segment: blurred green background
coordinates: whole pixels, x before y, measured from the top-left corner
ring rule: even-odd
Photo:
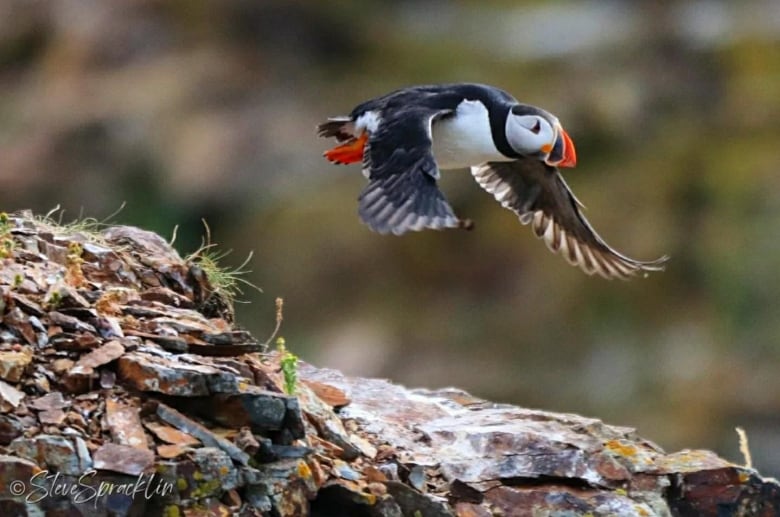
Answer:
[[[0,0],[0,209],[47,211],[60,203],[68,220],[83,214],[101,219],[128,203],[112,221],[143,226],[170,237],[178,224],[177,247],[186,254],[199,246],[205,217],[215,242],[235,251],[222,262],[236,267],[254,249],[249,279],[265,291],[246,290],[238,320],[262,338],[273,329],[274,297],[285,297],[284,335],[290,347],[308,361],[363,376],[385,376],[408,385],[434,387],[457,385],[482,397],[550,410],[576,412],[636,428],[666,448],[707,447],[740,462],[734,426],[747,429],[756,464],[765,474],[780,475],[780,3],[772,0],[608,2],[429,1],[155,0]],[[384,237],[369,232],[356,218],[356,197],[364,182],[358,167],[335,167],[320,156],[332,143],[316,139],[314,127],[327,117],[347,113],[360,101],[408,84],[473,80],[493,84],[558,115],[578,146],[578,168],[564,172],[594,225],[611,244],[637,259],[672,255],[667,272],[627,283],[588,277],[552,254],[463,171],[447,174],[442,185],[457,213],[475,219],[477,229]]]

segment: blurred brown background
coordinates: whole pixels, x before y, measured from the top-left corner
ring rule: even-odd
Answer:
[[[68,220],[82,214],[101,218],[128,204],[112,221],[146,227],[169,237],[179,224],[177,247],[186,254],[199,246],[205,217],[222,248],[235,250],[223,263],[236,266],[254,249],[250,280],[265,289],[263,295],[247,289],[238,319],[262,338],[272,330],[274,297],[286,298],[283,334],[291,348],[308,361],[365,376],[386,376],[411,386],[457,385],[483,397],[534,407],[580,413],[631,426],[668,449],[706,447],[739,461],[735,425],[746,427],[756,463],[765,474],[780,475],[780,3],[772,0],[628,2],[409,1],[173,0],[0,0],[0,209],[47,211],[60,203]],[[372,235],[356,218],[356,197],[364,182],[358,167],[334,167],[320,157],[330,143],[316,139],[314,126],[328,116],[347,114],[356,103],[407,84],[473,80],[499,86],[558,115],[578,146],[579,167],[565,172],[570,185],[587,205],[589,218],[610,243],[637,259],[672,255],[667,272],[627,283],[590,278],[552,254],[464,172],[448,174],[442,185],[457,212],[476,220],[476,231],[414,234],[400,238]]]

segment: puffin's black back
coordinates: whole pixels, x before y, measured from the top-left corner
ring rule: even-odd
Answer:
[[[517,105],[518,101],[510,94],[500,89],[487,85],[475,83],[458,83],[450,84],[416,86],[397,90],[380,97],[367,101],[359,105],[351,112],[350,117],[354,120],[369,111],[376,111],[380,113],[391,110],[396,118],[407,110],[413,111],[423,107],[429,110],[455,110],[459,104],[465,100],[475,100],[481,102],[486,108],[488,112],[492,136],[497,149],[507,156],[512,157],[519,156],[508,143],[505,132],[506,118],[512,106]]]

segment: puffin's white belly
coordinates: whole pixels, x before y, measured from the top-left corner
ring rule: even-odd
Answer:
[[[440,169],[447,169],[464,168],[490,161],[506,161],[511,159],[501,154],[496,148],[493,142],[487,110],[480,101],[466,100],[459,105],[454,116],[444,117],[434,122],[432,128],[432,149],[434,157]]]

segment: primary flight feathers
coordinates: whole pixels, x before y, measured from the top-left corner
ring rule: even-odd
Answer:
[[[628,278],[642,272],[663,270],[666,256],[653,261],[638,261],[623,255],[608,245],[594,230],[582,213],[580,204],[563,179],[557,167],[573,167],[576,163],[576,153],[573,142],[556,117],[537,107],[521,104],[505,91],[486,85],[464,83],[404,88],[360,104],[348,116],[332,118],[317,127],[321,137],[335,137],[340,144],[324,154],[333,163],[347,164],[360,162],[369,182],[359,197],[359,217],[374,231],[399,235],[411,230],[469,227],[470,221],[458,218],[437,185],[441,170],[468,167],[479,185],[494,196],[501,205],[515,212],[523,224],[531,224],[535,234],[546,242],[548,248],[589,274],[597,273],[606,278]]]

